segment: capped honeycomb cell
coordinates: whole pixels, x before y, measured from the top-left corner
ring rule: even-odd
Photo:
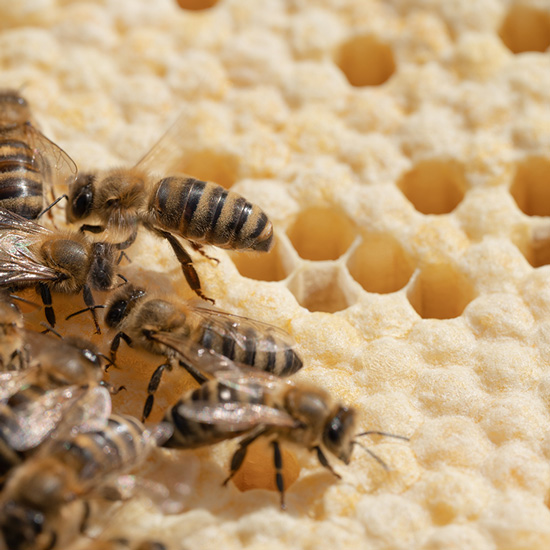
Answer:
[[[178,5],[183,9],[192,11],[196,11],[208,9],[214,6],[218,3],[218,0],[177,0]]]
[[[332,313],[346,309],[355,303],[358,298],[358,293],[353,287],[353,282],[343,265],[328,264],[312,265],[300,270],[293,275],[288,283],[288,287],[301,306],[312,312],[323,312]]]
[[[315,261],[336,260],[348,250],[357,235],[357,229],[350,219],[335,209],[327,208],[311,208],[300,213],[292,224],[287,230],[287,234],[295,249],[301,258]]]
[[[518,3],[512,6],[505,18],[499,30],[499,35],[502,41],[509,50],[516,54],[529,51],[542,52],[546,51],[550,44],[550,13]]]
[[[342,44],[336,56],[336,62],[352,86],[359,87],[380,85],[387,81],[396,70],[396,65],[391,47],[387,44],[382,42],[372,35],[363,35],[354,37]]]
[[[550,159],[542,157],[530,157],[518,165],[510,191],[518,206],[524,213],[530,216],[550,216]]]
[[[353,250],[347,263],[350,274],[366,291],[381,294],[391,293],[401,289],[406,285],[413,273],[414,269],[413,261],[394,237],[388,234],[369,234],[364,237],[359,245]]]
[[[449,264],[428,265],[419,273],[413,279],[407,293],[409,301],[413,307],[422,318],[449,319],[460,316],[468,304],[474,299],[475,295],[473,287],[466,277],[457,271]]]
[[[418,163],[414,168],[403,175],[397,183],[398,187],[418,211],[424,214],[444,214],[452,212],[463,199],[466,188],[466,181],[463,168],[459,163],[451,160],[426,160]]]

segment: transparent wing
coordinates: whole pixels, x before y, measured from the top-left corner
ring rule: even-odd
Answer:
[[[136,168],[148,172],[161,172],[166,175],[177,173],[182,174],[181,163],[182,159],[181,148],[182,139],[188,132],[186,121],[181,114],[172,125],[143,157],[137,163]]]
[[[10,422],[3,423],[1,429],[2,435],[12,448],[18,451],[23,451],[37,447],[55,429],[62,423],[72,430],[88,431],[104,425],[106,419],[105,414],[110,411],[110,398],[107,391],[102,388],[95,388],[88,391],[76,386],[71,386],[47,391],[41,397],[23,405],[19,405],[11,408]],[[107,408],[104,396],[95,390],[103,390],[109,399]]]
[[[3,402],[13,395],[26,384],[32,380],[36,373],[36,369],[28,369],[21,371],[12,371],[0,373],[0,402]]]
[[[70,156],[57,145],[42,134],[39,130],[29,123],[26,123],[2,128],[2,135],[15,140],[21,140],[32,148],[31,165],[32,169],[40,172],[47,189],[51,189],[58,185],[63,185],[70,184],[76,179],[77,171],[77,166]]]
[[[285,411],[260,404],[229,402],[220,403],[213,405],[208,401],[195,401],[178,405],[177,410],[178,414],[190,420],[198,422],[216,425],[225,431],[234,432],[247,430],[261,424],[271,426],[291,428],[297,426],[297,421]]]
[[[245,317],[232,314],[204,306],[190,305],[191,315],[198,317],[202,325],[208,326],[208,329],[223,337],[229,337],[240,347],[244,350],[250,349],[252,339],[254,347],[257,351],[272,352],[282,352],[294,348],[296,344],[292,336],[285,331],[275,326]]]
[[[41,263],[28,248],[44,235],[52,235],[51,231],[31,221],[5,209],[0,209],[0,285],[7,286],[20,283],[29,283],[56,279],[59,275],[57,271]]]
[[[150,338],[167,346],[180,355],[184,363],[207,378],[214,378],[226,385],[254,397],[260,397],[266,393],[271,393],[277,391],[284,385],[292,385],[291,381],[270,374],[233,361],[211,350],[203,348],[186,338],[175,338],[172,333],[156,332],[150,332]]]

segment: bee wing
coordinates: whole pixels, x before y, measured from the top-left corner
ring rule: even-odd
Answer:
[[[61,420],[70,403],[74,401],[80,394],[80,389],[74,386],[49,390],[39,398],[23,405],[18,405],[11,408],[10,421],[3,423],[1,430],[2,436],[12,448],[18,451],[24,451],[36,447],[52,432]]]
[[[178,173],[182,173],[181,166],[182,156],[181,149],[182,137],[188,133],[188,129],[184,117],[180,115],[170,127],[144,156],[137,163],[136,168],[148,172],[162,172],[165,174]]]
[[[36,371],[33,369],[26,369],[22,371],[12,371],[0,373],[0,402],[3,402],[16,393],[20,388],[31,380]]]
[[[267,352],[284,351],[294,348],[296,344],[292,336],[285,331],[273,325],[255,320],[250,318],[229,313],[212,308],[192,305],[190,309],[192,314],[200,317],[203,326],[223,337],[230,337],[242,350],[254,349]]]
[[[269,426],[293,428],[297,426],[297,421],[285,411],[264,405],[258,404],[235,402],[226,402],[213,405],[208,401],[195,401],[178,405],[177,410],[178,414],[190,420],[198,422],[216,425],[225,431],[236,432],[250,429],[260,424]]]
[[[30,160],[31,168],[41,173],[48,188],[57,185],[71,184],[76,179],[77,171],[77,167],[75,163],[66,152],[36,129],[32,124],[26,123],[2,128],[2,135],[15,141],[21,140],[28,144],[32,147],[32,154]]]
[[[58,272],[40,262],[30,250],[30,246],[43,236],[52,234],[53,232],[31,221],[5,209],[0,209],[0,285],[7,286],[14,284],[52,280],[58,277]]]
[[[233,361],[211,350],[203,348],[189,339],[174,337],[171,333],[155,332],[149,336],[153,339],[167,346],[181,356],[185,363],[207,378],[215,378],[225,385],[254,397],[260,397],[266,393],[271,393],[285,385],[292,385],[291,381],[270,374]]]

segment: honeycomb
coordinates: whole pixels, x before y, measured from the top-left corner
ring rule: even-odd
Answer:
[[[235,482],[221,488],[235,442],[192,451],[159,451],[142,467],[134,497],[107,511],[95,528],[104,535],[165,540],[171,549],[446,549],[548,549],[550,545],[550,4],[545,0],[480,0],[472,3],[437,0],[156,0],[24,0],[3,3],[0,25],[0,86],[22,88],[46,134],[64,148],[83,170],[133,165],[180,115],[189,129],[181,144],[181,170],[239,192],[266,210],[275,224],[276,246],[267,254],[252,255],[209,250],[221,263],[195,257],[205,291],[220,308],[279,326],[294,336],[305,365],[295,378],[320,384],[338,399],[359,410],[361,430],[381,430],[410,437],[410,443],[373,436],[362,441],[388,465],[388,472],[358,447],[348,467],[331,460],[343,480],[334,479],[307,450],[284,447],[287,513],[279,509],[270,454],[264,443],[255,444]],[[184,299],[193,297],[166,245],[144,232],[128,252],[133,263],[123,266],[128,279],[148,287],[170,289]],[[117,410],[139,414],[148,380],[159,359],[126,348],[110,379],[129,388],[114,398]],[[162,384],[153,420],[192,382],[173,371]],[[60,324],[60,331],[92,333],[89,318]],[[60,316],[77,308],[74,299],[54,297]],[[100,340],[107,350],[109,334]]]

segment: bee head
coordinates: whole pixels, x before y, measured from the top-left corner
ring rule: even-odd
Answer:
[[[349,464],[350,459],[354,443],[353,439],[355,426],[355,411],[349,407],[338,406],[336,410],[335,414],[331,415],[325,425],[323,436],[323,444],[329,451],[346,464]]]
[[[69,189],[69,196],[66,214],[67,222],[70,223],[81,220],[89,216],[92,208],[94,196],[94,184],[96,177],[93,173],[79,173],[76,179]]]
[[[110,328],[114,328],[119,326],[123,320],[137,304],[146,294],[146,290],[134,286],[130,284],[126,284],[115,294],[108,305],[104,320],[105,324]]]

